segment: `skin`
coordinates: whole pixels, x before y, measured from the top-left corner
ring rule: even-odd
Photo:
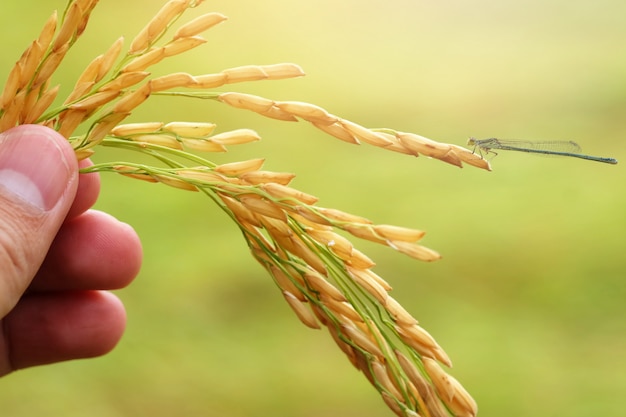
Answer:
[[[0,187],[0,316],[0,377],[18,369],[74,359],[100,356],[110,351],[121,338],[126,322],[125,310],[120,300],[109,291],[127,286],[140,270],[142,255],[141,245],[134,229],[105,213],[91,209],[97,198],[100,188],[100,180],[97,174],[78,175],[78,167],[69,144],[55,132],[40,126],[19,126],[21,135],[47,135],[67,158],[68,182],[60,199],[52,209],[40,213]],[[82,161],[79,165],[86,166],[90,161]]]

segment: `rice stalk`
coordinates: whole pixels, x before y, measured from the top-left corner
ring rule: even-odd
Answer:
[[[390,295],[391,285],[372,270],[376,263],[357,248],[345,235],[372,241],[419,260],[430,262],[441,258],[438,253],[420,244],[424,231],[376,223],[364,217],[317,205],[317,197],[289,186],[294,174],[263,169],[265,158],[217,164],[193,152],[225,152],[230,147],[261,140],[255,130],[244,128],[214,134],[216,125],[210,121],[122,123],[140,105],[157,94],[208,99],[238,109],[245,109],[279,121],[306,121],[327,134],[354,145],[363,143],[406,155],[431,157],[459,167],[467,164],[490,171],[488,162],[462,147],[391,129],[370,129],[332,114],[313,104],[296,101],[277,101],[244,93],[206,91],[217,87],[243,82],[286,79],[304,76],[303,70],[296,64],[249,65],[198,75],[180,72],[153,78],[149,71],[152,66],[205,44],[202,34],[228,19],[220,13],[206,13],[172,29],[188,10],[203,3],[199,0],[169,0],[132,40],[124,53],[122,37],[88,64],[63,102],[55,105],[60,86],[51,86],[50,79],[70,49],[84,32],[97,0],[70,0],[61,17],[53,12],[37,39],[30,44],[12,69],[0,97],[0,133],[22,123],[36,123],[56,129],[73,145],[78,159],[88,158],[101,146],[110,146],[154,157],[154,164],[123,162],[104,162],[85,168],[81,172],[111,172],[135,179],[205,194],[237,224],[254,258],[270,273],[288,305],[303,324],[314,329],[325,328],[353,365],[365,375],[392,411],[399,416],[476,416],[477,405],[464,388],[439,365],[452,366],[449,356],[417,320]]]

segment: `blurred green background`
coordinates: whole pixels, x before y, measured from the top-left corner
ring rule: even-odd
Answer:
[[[265,169],[298,173],[293,186],[320,197],[320,205],[363,215],[379,223],[390,223],[427,230],[426,245],[443,253],[442,261],[426,265],[368,243],[356,243],[378,263],[376,270],[394,286],[393,293],[449,353],[455,365],[451,371],[478,401],[481,416],[622,416],[626,401],[626,213],[626,3],[618,0],[501,2],[488,0],[435,2],[400,0],[356,1],[214,0],[189,14],[219,10],[230,19],[206,34],[209,42],[198,50],[159,66],[154,72],[187,71],[198,75],[244,64],[299,63],[308,74],[304,79],[240,84],[222,89],[315,103],[340,116],[370,127],[389,127],[464,146],[468,136],[578,141],[586,153],[617,158],[622,164],[614,166],[578,160],[502,153],[492,161],[493,173],[468,167],[461,169],[425,158],[417,159],[366,146],[356,147],[326,136],[305,123],[283,123],[211,102],[155,98],[134,114],[131,121],[213,121],[221,131],[243,127],[254,128],[265,139],[213,157],[217,163],[265,156]],[[98,207],[135,226],[144,243],[145,267],[132,287],[118,292],[128,308],[128,330],[118,347],[106,357],[20,371],[0,381],[0,414],[7,416],[321,416],[392,416],[363,376],[355,371],[325,332],[308,330],[297,321],[265,272],[252,260],[235,226],[203,196],[106,174]],[[89,28],[56,77],[67,93],[86,64],[122,34],[129,41],[165,0],[102,0],[91,19]],[[54,8],[63,9],[65,1],[3,1],[0,27],[4,41],[0,75],[2,80]],[[95,161],[123,160],[134,157],[102,149]]]

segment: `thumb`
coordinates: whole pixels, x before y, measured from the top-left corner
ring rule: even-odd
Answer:
[[[0,317],[4,317],[15,305],[40,267],[74,199],[78,182],[78,167],[74,153],[67,140],[56,132],[46,127],[33,125],[23,125],[0,133]]]

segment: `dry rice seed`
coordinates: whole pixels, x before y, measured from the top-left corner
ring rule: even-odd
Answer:
[[[422,398],[428,397],[428,383],[427,381],[412,361],[406,356],[396,349],[394,352],[402,369],[412,383],[413,383],[417,390],[417,394]]]
[[[353,135],[347,130],[339,123],[334,123],[329,125],[325,124],[317,123],[312,123],[315,127],[336,138],[346,142],[354,144],[359,145],[360,143],[357,138]]]
[[[391,395],[386,392],[382,391],[381,394],[383,400],[388,407],[399,417],[406,417],[406,414],[403,408],[402,409],[398,403],[400,400],[391,396]]]
[[[222,71],[222,74],[225,74],[227,78],[227,83],[232,83],[250,81],[263,80],[268,78],[268,76],[263,70],[260,66],[250,65],[227,69]]]
[[[444,155],[449,151],[449,147],[445,144],[437,142],[419,135],[411,133],[398,132],[397,136],[399,140],[403,145],[424,155],[437,158]]]
[[[165,57],[169,57],[181,54],[185,52],[195,48],[207,42],[206,39],[199,36],[194,36],[192,37],[182,38],[171,42],[164,46],[165,53]]]
[[[39,95],[39,90],[41,91],[45,90],[45,86],[43,84],[40,88],[28,91],[27,92],[24,99],[18,120],[18,124],[25,124],[25,118],[27,114],[32,108],[36,102]]]
[[[415,242],[421,239],[425,235],[424,231],[391,225],[374,225],[373,227],[374,231],[386,239],[396,241]]]
[[[368,219],[345,212],[336,209],[330,208],[317,207],[316,210],[318,213],[334,222],[348,223],[363,224],[372,224],[372,222]]]
[[[330,323],[329,319],[326,319],[326,322],[320,320],[322,323],[326,324],[330,334],[333,339],[337,345],[346,355],[352,364],[359,370],[357,358],[354,348],[348,344],[341,340],[334,325],[329,325],[326,323]],[[320,308],[314,305],[313,306],[313,310],[317,315],[318,319],[320,319],[320,315],[317,313],[324,314]]]
[[[413,243],[400,241],[396,240],[391,240],[393,241],[388,241],[388,245],[398,251],[418,260],[429,262],[435,261],[441,259],[441,255],[437,252],[433,250],[417,244]]]
[[[303,302],[307,300],[307,298],[291,279],[296,280],[296,278],[288,276],[283,270],[278,267],[274,265],[269,265],[269,271],[276,281],[278,286],[283,290],[288,292],[300,301]]]
[[[75,151],[75,154],[77,161],[81,161],[88,158],[92,156],[95,152],[93,149],[83,149],[81,150]]]
[[[364,333],[352,324],[348,323],[342,323],[341,326],[342,332],[358,347],[376,357],[380,358],[384,358],[384,356],[377,344],[373,341]]]
[[[146,134],[153,133],[159,130],[164,127],[164,123],[160,122],[145,122],[143,123],[131,123],[127,124],[119,125],[115,127],[111,130],[111,134],[115,136],[122,137],[126,137],[139,134]]]
[[[339,302],[343,302],[347,301],[347,300],[344,294],[327,280],[319,273],[309,270],[303,274],[304,281],[314,290],[321,294],[323,294]]]
[[[351,258],[348,260],[346,260],[346,263],[351,266],[358,269],[368,269],[373,267],[376,265],[375,262],[362,252],[356,249],[353,249]]]
[[[359,314],[348,301],[344,302],[337,301],[331,297],[324,295],[320,296],[322,302],[327,308],[331,310],[335,313],[344,316],[348,320],[354,322],[363,322],[363,318]]]
[[[218,98],[221,101],[233,107],[243,109],[250,110],[258,113],[270,110],[274,105],[274,101],[258,96],[248,94],[231,92],[221,94]]]
[[[396,136],[386,133],[380,132],[376,132],[382,135],[386,138],[393,142],[391,145],[385,147],[385,149],[395,152],[413,156],[418,157],[419,153],[412,150],[404,146],[399,140]]]
[[[73,2],[69,7],[64,17],[64,20],[53,44],[52,50],[55,52],[68,45],[74,35],[83,16],[83,11],[78,3],[79,2]]]
[[[151,50],[137,57],[130,62],[121,69],[121,73],[127,73],[132,72],[143,71],[149,67],[159,62],[166,57],[165,52],[165,48],[160,47]]]
[[[112,113],[129,113],[146,100],[151,94],[152,90],[150,80],[148,82],[136,90],[128,94],[123,97],[117,102],[113,108]]]
[[[263,217],[259,219],[266,230],[273,236],[281,236],[285,237],[290,238],[294,235],[293,231],[287,223],[280,220],[269,217]]]
[[[52,103],[56,97],[60,88],[60,85],[58,85],[53,88],[45,92],[39,99],[31,108],[24,119],[24,123],[27,124],[35,123],[37,120]]]
[[[373,360],[371,363],[372,371],[376,381],[391,395],[396,398],[402,398],[402,394],[392,381],[388,374],[385,366],[377,360]]]
[[[287,101],[285,102],[276,102],[275,104],[279,109],[313,123],[324,125],[331,125],[339,120],[337,117],[330,114],[321,107],[305,102]]]
[[[274,106],[266,111],[257,112],[257,113],[266,117],[278,120],[285,121],[291,121],[296,122],[299,120],[294,116],[281,110],[277,107]]]
[[[341,225],[340,227],[354,236],[359,238],[368,240],[377,243],[382,244],[386,244],[386,240],[381,238],[381,237],[373,231],[372,225],[368,224],[347,224],[345,225]]]
[[[146,143],[157,145],[173,149],[183,150],[183,147],[182,143],[171,136],[163,134],[144,134],[130,137],[131,140],[135,142]]]
[[[83,71],[79,77],[76,83],[77,86],[86,83],[90,83],[93,85],[95,84],[103,59],[103,55],[99,55],[91,61]],[[73,99],[71,100],[67,99],[66,102],[74,101]],[[73,91],[71,95],[76,93]]]
[[[68,95],[63,104],[66,105],[73,102],[77,101],[84,97],[88,95],[88,94],[96,84],[94,81],[88,81],[86,82],[76,83],[71,93]]]
[[[191,86],[196,83],[194,77],[187,73],[181,72],[177,73],[174,73],[152,79],[151,81],[152,87],[153,92],[156,92],[168,90],[179,87],[187,87]]]
[[[66,44],[54,52],[44,61],[31,86],[32,90],[36,88],[48,80],[58,67],[69,49],[69,45]]]
[[[449,367],[452,367],[452,363],[449,357],[445,352],[424,329],[416,325],[412,326],[401,326],[396,325],[395,328],[400,336],[408,345],[412,347],[424,357],[428,357],[439,360],[442,363]]]
[[[278,63],[280,64],[266,65],[262,66],[263,71],[268,75],[269,79],[274,80],[285,79],[304,76],[305,74],[301,67],[298,65],[290,63]]]
[[[58,127],[57,132],[68,139],[84,119],[87,114],[87,110],[65,110],[61,115]]]
[[[98,143],[106,136],[110,133],[111,129],[117,125],[129,115],[129,113],[112,113],[102,118],[97,124],[89,133],[87,140],[90,143]]]
[[[38,43],[43,50],[47,50],[51,43],[57,28],[58,16],[55,10],[45,23],[43,28],[37,40]]]
[[[214,12],[201,15],[180,27],[175,33],[173,37],[174,40],[191,37],[199,34],[228,19],[226,15]]]
[[[115,90],[120,91],[137,84],[144,80],[151,73],[143,71],[139,71],[135,72],[131,72],[118,75],[116,78],[108,82],[98,89],[98,91],[102,91]]]
[[[342,259],[350,259],[354,248],[351,242],[347,239],[330,230],[308,228],[306,231],[308,235],[323,245],[328,247],[338,256]]]
[[[282,292],[285,299],[296,315],[300,319],[302,323],[308,327],[315,329],[320,329],[321,327],[311,309],[306,306],[303,301],[301,301],[294,295],[288,291],[284,290]]]
[[[265,160],[264,158],[259,158],[255,159],[223,164],[215,167],[215,171],[229,176],[238,176],[244,173],[255,171],[261,168]]]
[[[257,195],[251,194],[245,194],[247,195],[237,197],[242,204],[253,212],[261,215],[270,217],[278,219],[282,221],[286,221],[286,216],[283,210],[271,202]]]
[[[476,415],[477,411],[477,407],[475,402],[456,380],[445,372],[435,361],[429,358],[423,358],[424,368],[432,380],[438,394],[450,409],[454,412],[455,416],[464,417],[472,417]]]
[[[392,286],[386,281],[381,277],[375,273],[370,269],[366,269],[364,270],[358,270],[362,273],[367,275],[372,279],[378,283],[380,285],[387,291],[391,291],[392,290]]]
[[[20,90],[26,87],[31,82],[34,75],[41,62],[33,55],[37,55],[37,52],[35,51],[36,45],[36,41],[33,41],[29,46],[24,52],[16,64],[20,66],[21,70],[20,75],[20,80],[18,85],[18,89]]]
[[[163,126],[163,130],[169,131],[183,137],[199,138],[203,138],[208,136],[213,132],[217,125],[213,123],[203,122],[170,122]]]
[[[97,92],[88,96],[82,100],[70,105],[69,104],[69,109],[76,110],[84,110],[89,112],[99,108],[104,105],[110,102],[116,98],[120,95],[120,91],[111,90],[107,91]]]
[[[314,196],[290,187],[274,183],[269,183],[265,184],[261,184],[261,188],[273,197],[278,199],[282,202],[289,204],[292,202],[288,200],[295,200],[301,203],[309,205],[315,204],[318,200],[318,198]]]
[[[427,331],[420,326],[416,324],[406,326],[401,323],[395,326],[396,330],[400,333],[403,334],[419,343],[421,345],[425,347],[430,349],[439,347],[438,343],[435,340]]]
[[[352,279],[362,288],[375,298],[379,302],[384,306],[386,303],[389,296],[386,290],[382,286],[372,279],[366,274],[360,273],[361,268],[348,267],[347,271]]]
[[[317,207],[301,206],[295,206],[293,209],[302,217],[315,224],[326,226],[330,226],[333,224],[329,220],[317,214]]]
[[[232,211],[234,215],[255,227],[261,227],[263,226],[254,214],[247,208],[243,204],[232,198],[222,194],[219,194],[220,197],[228,209]],[[187,176],[183,174],[182,176]]]
[[[205,139],[199,138],[200,139],[190,138],[181,138],[182,143],[186,148],[203,152],[227,152],[227,148],[222,144],[216,143],[209,139]]]
[[[392,141],[381,134],[370,130],[364,127],[352,122],[346,120],[340,119],[339,122],[345,129],[357,138],[371,145],[382,147],[386,147],[391,145],[394,143]]]
[[[116,165],[112,168],[117,171],[121,174],[128,177],[154,183],[159,182],[153,176],[145,172],[141,172],[140,170],[135,167],[132,167],[124,165]]]
[[[97,82],[101,81],[104,77],[113,67],[121,52],[123,44],[124,38],[120,36],[102,56],[101,64],[98,71],[97,75],[94,80]]]
[[[474,166],[491,171],[491,167],[488,161],[478,155],[467,149],[453,144],[448,145],[453,149],[462,161]]]
[[[390,313],[394,320],[395,321],[403,325],[408,326],[418,325],[418,321],[399,303],[393,297],[389,296],[386,300],[385,306],[386,310]]]
[[[12,68],[7,80],[0,99],[0,109],[5,110],[11,104],[18,90],[21,76],[21,65],[17,64]]]
[[[275,183],[283,185],[287,185],[295,178],[295,174],[291,173],[284,172],[262,171],[252,171],[240,175],[240,178],[251,184],[256,185],[267,183]]]
[[[328,274],[325,263],[321,260],[319,256],[312,250],[300,239],[295,236],[290,238],[293,245],[290,249],[290,252],[294,255],[300,258],[309,266],[314,270],[321,274],[326,276]]]
[[[149,47],[152,42],[166,29],[168,24],[179,14],[183,12],[188,7],[188,0],[169,0],[146,25],[132,41],[129,52],[132,54],[142,51]]]
[[[5,112],[2,116],[0,120],[0,133],[13,127],[17,124],[20,114],[24,104],[25,96],[25,90],[21,90],[15,97],[12,103],[8,107]]]
[[[191,85],[195,88],[200,88],[205,89],[218,87],[223,85],[226,83],[227,79],[226,75],[220,73],[218,74],[208,74],[196,76],[194,77],[196,84]]]
[[[244,144],[252,142],[261,140],[261,137],[254,130],[248,129],[236,129],[236,130],[225,132],[215,135],[211,137],[211,141],[224,145],[233,145]]]
[[[228,179],[220,174],[214,172],[204,167],[200,167],[196,169],[191,168],[185,169],[180,169],[176,171],[179,176],[207,183],[228,183]],[[228,198],[234,201],[234,200],[228,197],[224,196],[224,198]],[[241,204],[237,202],[237,204]]]
[[[189,191],[200,191],[197,187],[181,179],[168,176],[164,175],[160,175],[156,174],[157,175],[153,175],[158,181],[169,186]]]

